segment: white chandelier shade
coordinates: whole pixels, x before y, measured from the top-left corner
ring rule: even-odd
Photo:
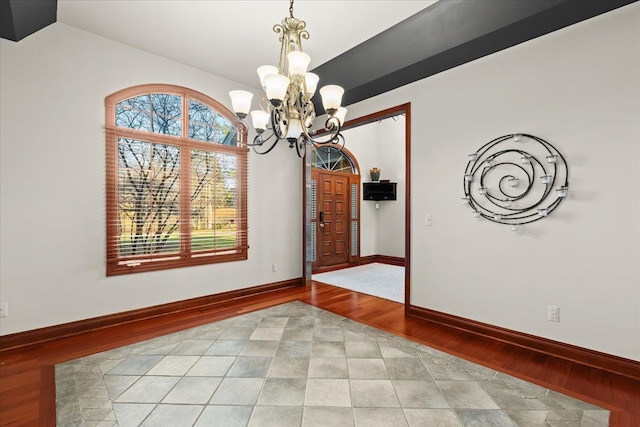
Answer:
[[[342,87],[335,85],[328,85],[320,88],[320,93],[322,97],[324,107],[327,112],[331,113],[337,111],[341,104],[342,97],[344,93],[344,89]]]
[[[316,91],[317,85],[319,82],[319,77],[316,73],[307,72],[305,75],[305,83],[308,97],[310,98],[314,95]]]
[[[339,107],[336,113],[335,114],[335,118],[336,116],[339,121],[341,127],[344,123],[347,111],[348,110],[344,107]]]
[[[267,112],[260,110],[251,111],[252,121],[253,125],[256,130],[260,130],[264,131],[267,127],[269,120],[270,116]]]
[[[264,65],[259,67],[258,66],[257,72],[259,76],[261,85],[264,88],[266,84],[265,82],[265,78],[267,75],[274,74],[278,74],[278,68],[274,66],[270,65]]]
[[[287,90],[290,83],[290,79],[280,74],[270,74],[265,76],[265,91],[268,99],[274,104],[274,101],[283,101],[287,94]]]
[[[301,51],[290,51],[287,55],[289,66],[289,75],[293,76],[297,75],[304,76],[311,61],[311,57],[307,54]]]
[[[264,93],[260,101],[259,110],[251,110],[252,93],[245,91],[235,90],[230,92],[233,110],[240,121],[239,127],[249,128],[243,120],[250,114],[253,126],[257,133],[252,143],[242,143],[252,147],[258,154],[265,154],[271,151],[280,140],[287,139],[290,149],[295,146],[298,156],[304,156],[307,142],[315,146],[327,144],[331,144],[340,149],[344,146],[344,139],[340,131],[344,123],[347,110],[341,106],[344,89],[336,85],[326,85],[319,90],[327,117],[321,137],[311,128],[316,117],[315,107],[311,99],[315,94],[319,81],[319,75],[307,71],[312,58],[302,50],[301,39],[309,39],[305,21],[297,20],[293,15],[293,0],[290,0],[290,16],[274,27],[274,32],[278,33],[281,46],[279,66],[265,65],[258,67],[257,71]]]
[[[249,112],[251,105],[251,101],[253,97],[253,93],[246,91],[238,90],[234,90],[229,93],[232,100],[232,105],[234,112],[238,115],[242,115],[245,117]]]

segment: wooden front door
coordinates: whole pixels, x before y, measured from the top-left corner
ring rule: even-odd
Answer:
[[[340,174],[317,171],[317,219],[316,223],[317,229],[318,255],[317,264],[319,268],[349,263],[349,244],[350,240],[349,227],[350,222],[349,213],[349,176]]]

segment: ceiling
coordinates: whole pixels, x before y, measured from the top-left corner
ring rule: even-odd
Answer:
[[[342,105],[351,104],[609,11],[639,0],[372,0],[295,0],[294,16],[307,22],[310,39],[302,41],[304,49],[312,58],[311,69],[321,77],[320,85],[339,84],[346,89]],[[285,0],[34,0],[0,0],[0,27],[2,39],[19,40],[56,21],[105,37],[256,88],[260,86],[255,70],[259,65],[277,64],[280,45],[272,27],[289,15],[289,2]],[[321,112],[319,100],[314,99],[317,112]]]
[[[273,26],[289,16],[289,2],[285,0],[272,1],[262,0],[255,1],[149,0],[102,0],[98,1],[58,0],[58,21],[113,40],[258,88],[259,84],[256,67],[267,64],[278,65],[280,45],[277,34],[273,32]],[[392,26],[435,2],[422,0],[417,1],[379,0],[375,1],[349,0],[297,0],[294,4],[294,16],[307,22],[310,38],[303,41],[303,48],[312,58],[310,68],[316,67]]]

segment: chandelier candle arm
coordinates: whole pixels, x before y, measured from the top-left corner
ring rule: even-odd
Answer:
[[[292,149],[295,145],[298,156],[304,156],[306,142],[316,146],[327,144],[332,144],[340,149],[344,146],[344,138],[340,132],[345,120],[347,109],[341,106],[344,89],[336,85],[326,85],[320,89],[323,105],[328,117],[324,125],[323,140],[313,137],[317,132],[310,130],[316,117],[315,108],[311,99],[314,95],[318,86],[319,78],[316,74],[307,71],[312,58],[302,50],[301,40],[310,38],[306,28],[306,22],[293,17],[293,0],[290,0],[289,17],[284,18],[280,24],[276,24],[273,29],[278,36],[281,46],[278,66],[264,65],[256,69],[265,94],[261,99],[260,110],[251,111],[252,124],[258,134],[251,143],[240,143],[252,147],[259,154],[265,154],[271,151],[280,140],[286,139]],[[241,122],[237,126],[249,128],[244,121],[249,113],[252,95],[245,91],[230,91],[234,111]],[[261,146],[271,140],[270,145]]]

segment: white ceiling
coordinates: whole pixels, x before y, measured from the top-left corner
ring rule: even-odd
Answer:
[[[255,87],[259,86],[256,70],[259,65],[270,64],[277,65],[280,46],[277,35],[271,28],[289,15],[289,2],[285,0],[231,1],[209,0],[58,0],[58,21],[101,36]],[[310,40],[303,40],[303,48],[312,58],[310,68],[314,68],[390,27],[432,4],[438,0],[416,0],[412,1],[388,0],[297,0],[294,5],[294,16],[307,22]]]

